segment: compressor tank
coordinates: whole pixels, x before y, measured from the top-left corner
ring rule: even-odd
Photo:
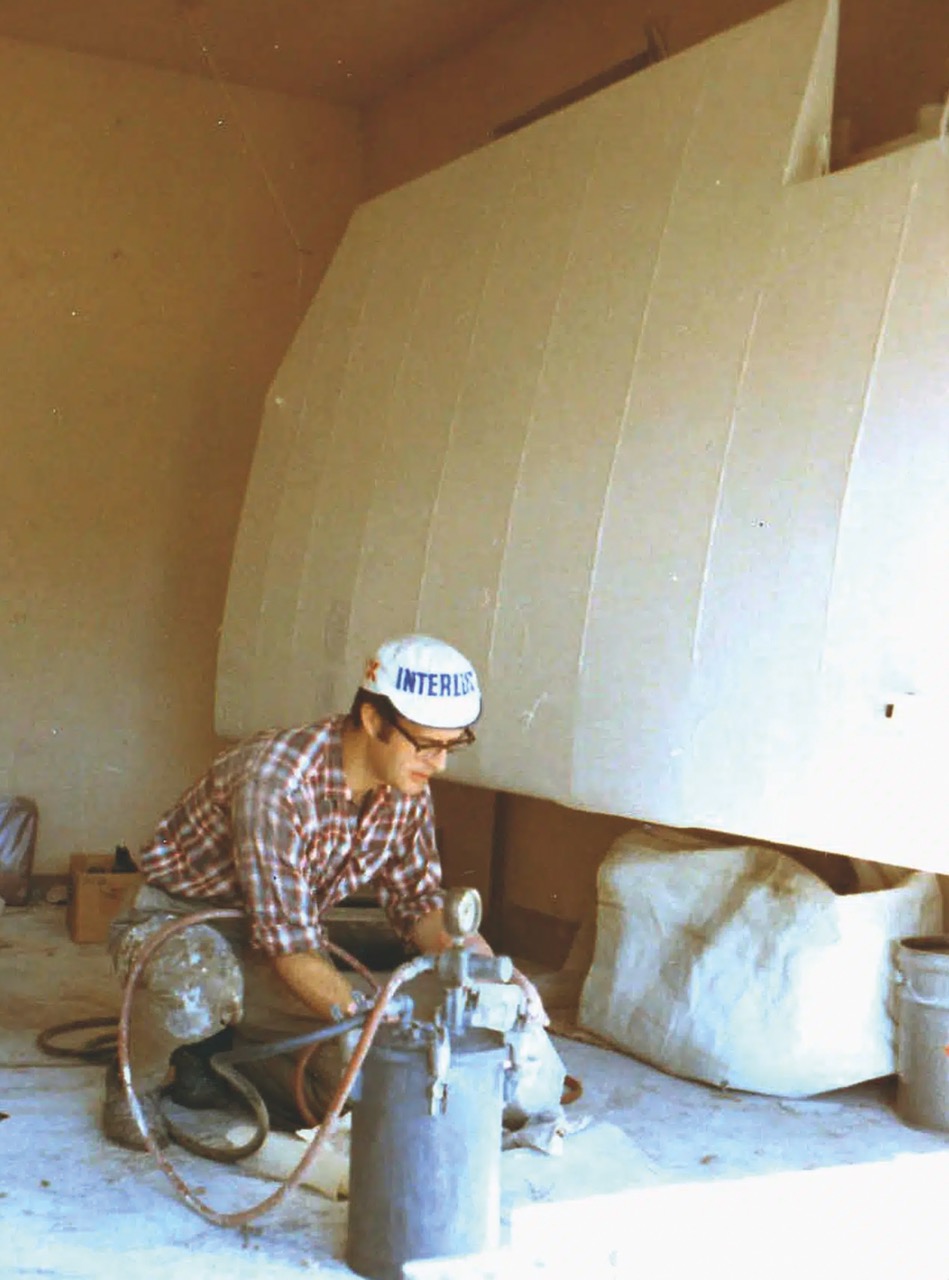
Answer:
[[[433,1076],[434,1035],[431,1026],[383,1026],[365,1060],[353,1109],[347,1265],[370,1280],[401,1280],[403,1264],[414,1259],[465,1255],[498,1248],[500,1233],[500,1166],[504,1070],[507,1052],[502,1035],[488,1030],[470,1028],[452,1036],[444,1094]]]

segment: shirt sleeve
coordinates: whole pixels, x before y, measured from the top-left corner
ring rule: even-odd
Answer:
[[[379,902],[396,932],[406,941],[410,941],[413,928],[422,917],[443,906],[442,873],[436,845],[433,808],[430,793],[426,792],[413,805],[415,813],[406,820],[394,852],[377,875],[375,885]]]
[[[236,788],[232,796],[235,870],[242,889],[249,923],[251,944],[271,957],[319,949],[322,939],[316,907],[304,866],[305,842],[303,820],[291,796],[284,790],[257,779],[248,779]]]

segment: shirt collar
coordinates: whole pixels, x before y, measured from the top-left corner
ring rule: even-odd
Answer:
[[[326,779],[325,784],[327,793],[354,806],[355,801],[346,779],[343,764],[342,739],[344,727],[347,717],[344,713],[331,717],[327,724],[326,751]],[[368,814],[377,808],[381,801],[390,801],[392,788],[385,784],[371,792],[363,811]]]
[[[345,715],[338,715],[331,718],[326,724],[325,755],[326,763],[325,786],[327,794],[352,802],[352,797],[346,779],[343,767],[342,732],[345,721]]]

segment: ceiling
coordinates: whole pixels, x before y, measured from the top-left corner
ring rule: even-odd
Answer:
[[[0,0],[0,35],[194,74],[213,74],[234,82],[285,93],[321,96],[340,103],[359,105],[379,97],[415,70],[484,34],[507,18],[536,6],[536,0],[111,0]]]
[[[362,106],[380,99],[413,73],[466,47],[507,20],[546,10],[554,18],[574,4],[582,9],[588,0],[0,0],[0,36],[200,75],[278,92],[321,97],[340,104]],[[835,114],[848,118],[863,147],[912,131],[917,106],[943,98],[949,85],[949,2],[945,0],[842,0]],[[624,15],[627,28],[631,7],[654,23],[671,53],[771,7],[778,0],[602,0],[591,19],[594,25]]]

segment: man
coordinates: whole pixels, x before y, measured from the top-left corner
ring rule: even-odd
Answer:
[[[445,768],[447,755],[474,742],[473,725],[481,714],[481,693],[473,666],[454,648],[428,636],[410,635],[384,643],[369,662],[349,712],[290,730],[262,733],[220,754],[207,772],[160,821],[155,835],[136,860],[146,879],[131,911],[116,921],[109,944],[119,973],[125,976],[141,943],[169,919],[211,907],[241,906],[244,920],[194,924],[169,940],[148,966],[132,1012],[131,1070],[159,1142],[167,1141],[156,1101],[173,1053],[177,1068],[201,1061],[181,1052],[181,1046],[211,1041],[233,1023],[242,1042],[276,1041],[355,1011],[359,1004],[349,979],[336,969],[324,949],[323,918],[327,910],[361,888],[370,887],[402,940],[423,953],[439,952],[451,941],[443,926],[440,864],[436,851],[430,778]],[[144,1146],[113,1068],[107,1074],[103,1127],[107,1136],[125,1146]],[[274,1110],[292,1117],[292,1060],[271,1059],[248,1070]],[[307,1082],[310,1110],[324,1110],[342,1069],[337,1040],[312,1057]],[[532,1017],[545,1019],[539,997],[530,992]],[[473,934],[467,944],[489,952],[484,940]]]

